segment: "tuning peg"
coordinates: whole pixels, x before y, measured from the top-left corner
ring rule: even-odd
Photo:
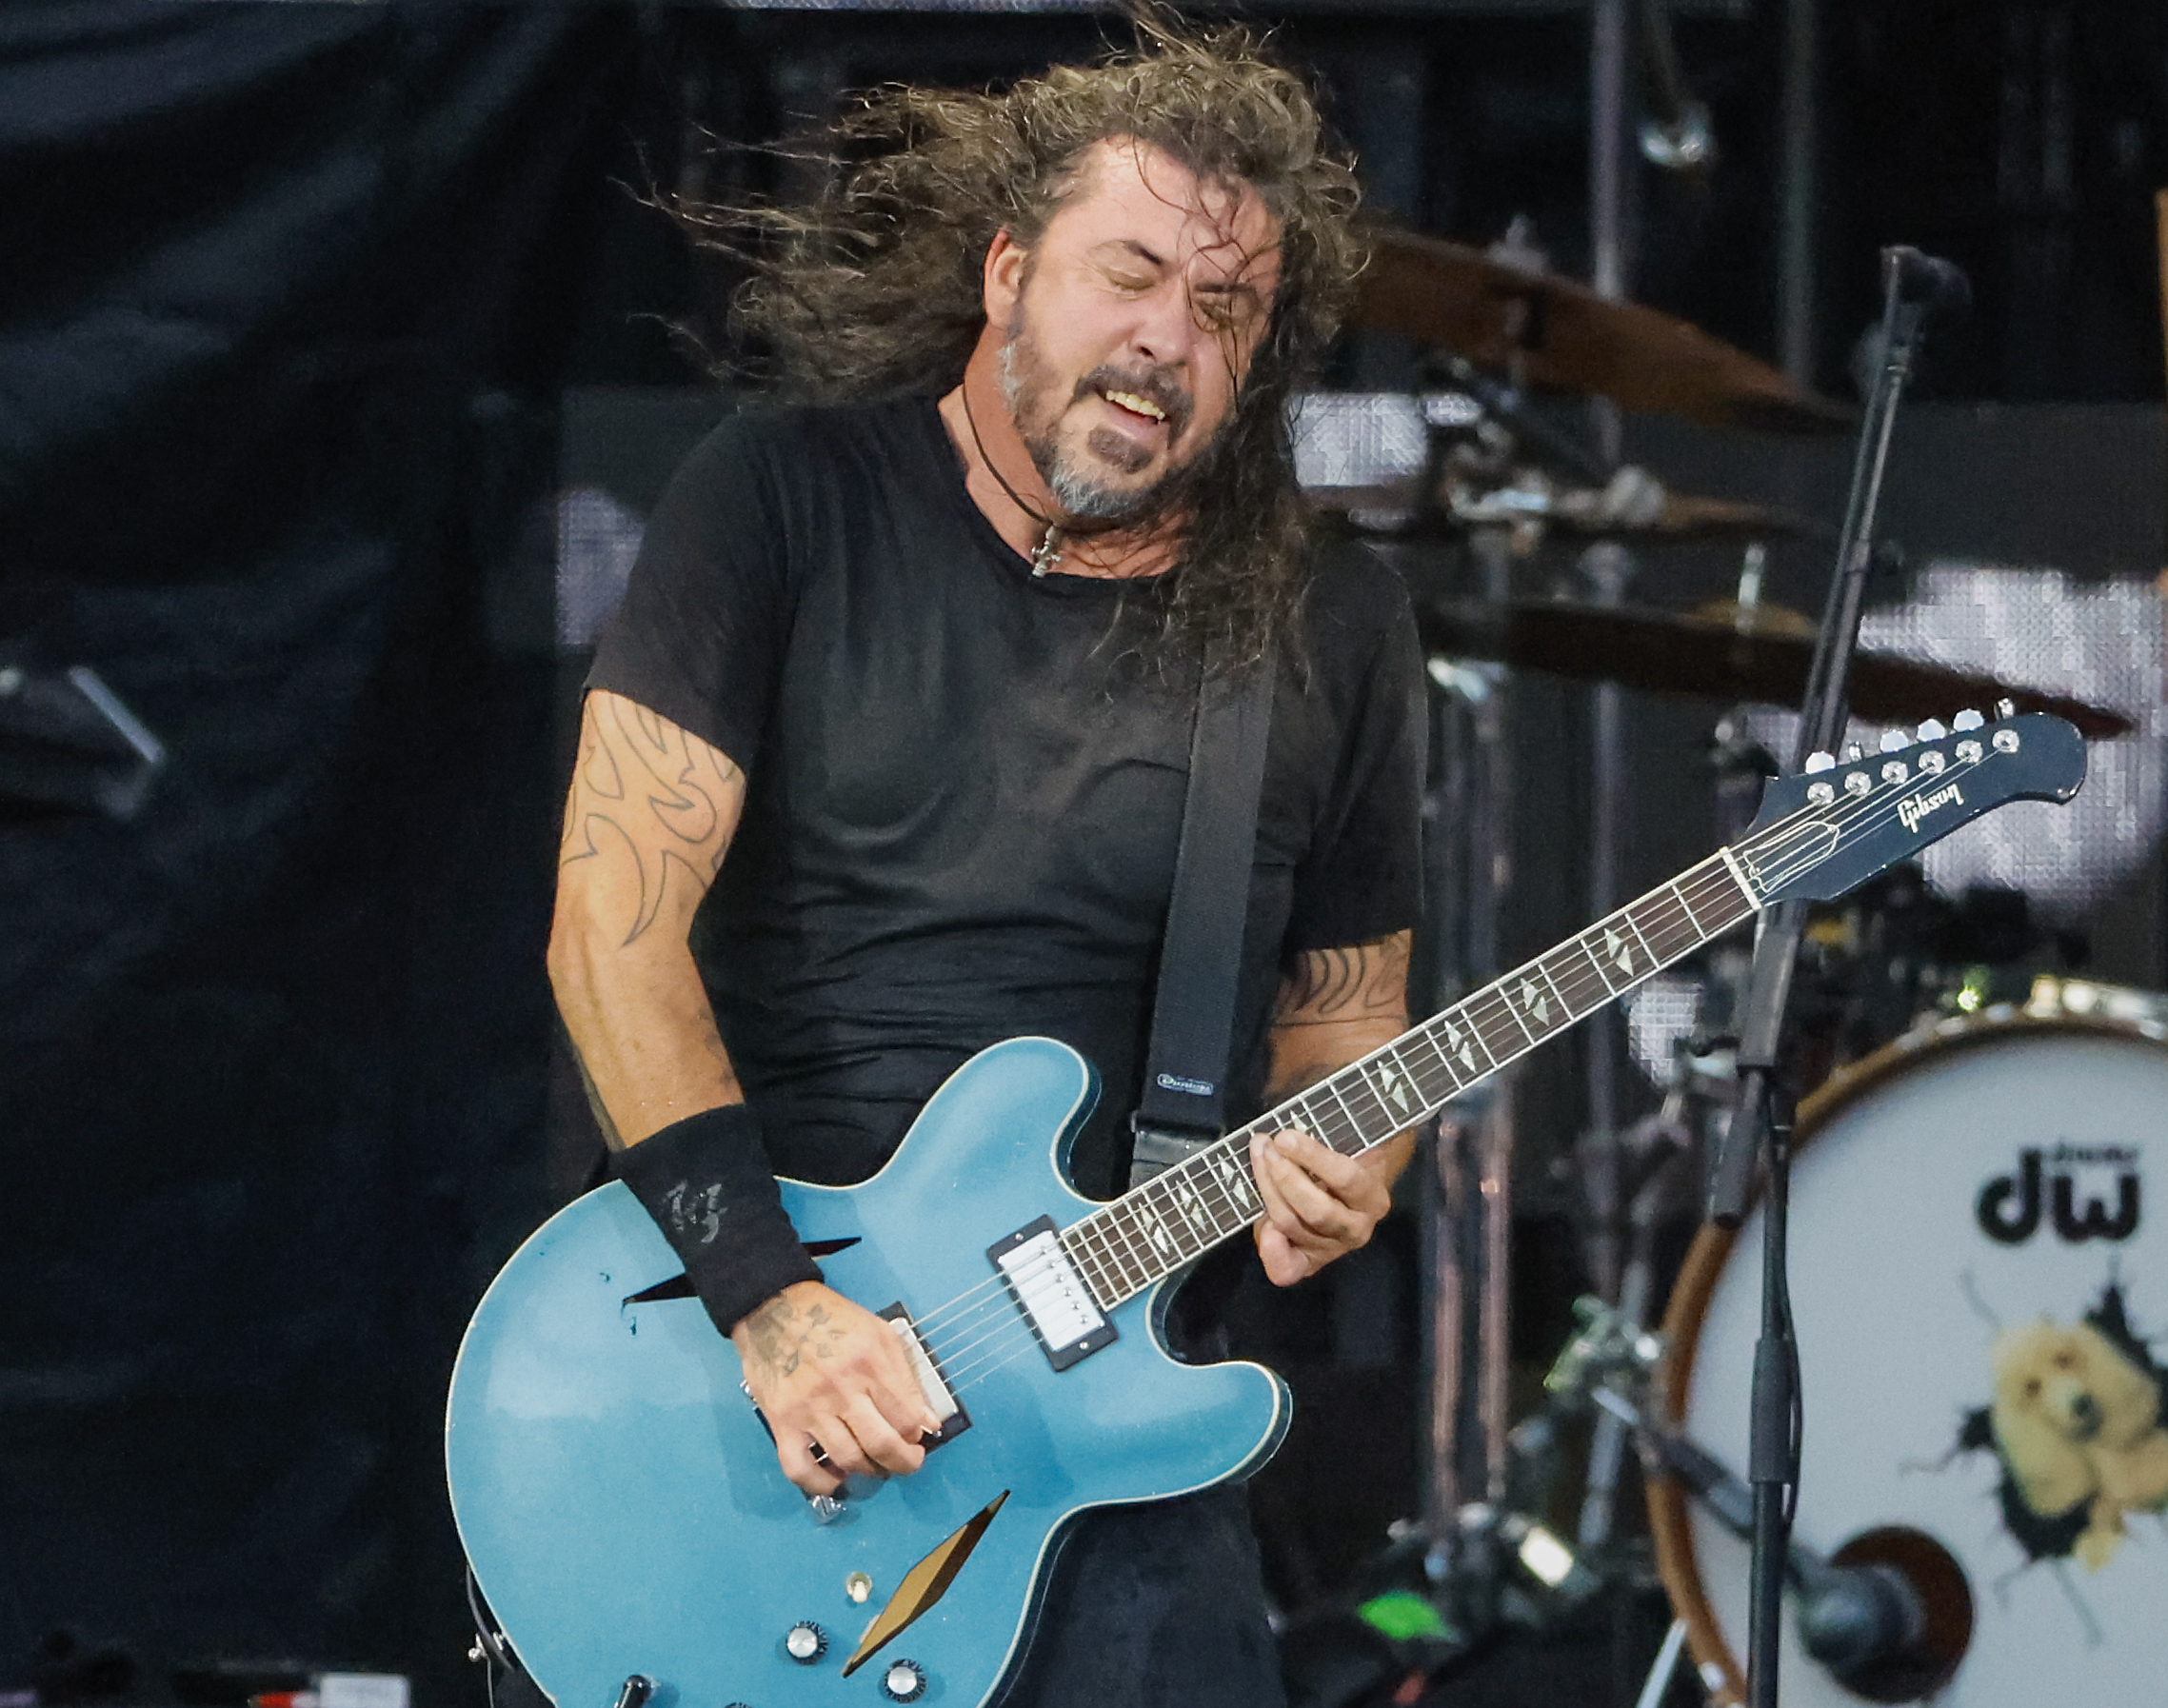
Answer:
[[[1896,752],[1903,749],[1911,744],[1902,730],[1896,728],[1884,729],[1880,739],[1880,749],[1884,752]]]
[[[1919,725],[1917,731],[1918,740],[1923,743],[1941,740],[1949,733],[1946,727],[1938,720],[1931,718]]]
[[[1999,720],[2006,720],[2017,716],[2017,708],[2013,700],[2008,698],[2002,698],[1998,701],[1996,706],[1996,715]]]
[[[1817,749],[1806,758],[1804,768],[1806,774],[1813,774],[1832,769],[1837,763],[1834,756],[1828,752]]]
[[[1981,713],[1976,709],[1968,707],[1956,713],[1952,720],[1952,729],[1962,733],[1982,727],[1985,720]]]
[[[1860,743],[1851,743],[1846,745],[1843,757],[1846,763],[1854,763],[1865,758],[1865,749]]]

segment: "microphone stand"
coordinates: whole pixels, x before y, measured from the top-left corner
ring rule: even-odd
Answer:
[[[1739,1085],[1733,1119],[1716,1162],[1708,1214],[1720,1227],[1737,1228],[1745,1219],[1759,1160],[1764,1177],[1761,1331],[1754,1360],[1749,1462],[1754,1505],[1748,1676],[1750,1708],[1777,1708],[1780,1619],[1800,1436],[1801,1403],[1786,1272],[1789,1151],[1796,1094],[1780,1069],[1784,1019],[1808,904],[1791,900],[1770,909],[1759,933],[1740,1025]],[[1884,291],[1880,361],[1861,427],[1836,565],[1802,706],[1792,772],[1803,771],[1809,754],[1835,751],[1847,721],[1845,688],[1856,644],[1889,441],[1924,323],[1934,308],[1961,306],[1970,294],[1962,274],[1951,265],[1901,246],[1881,250]]]

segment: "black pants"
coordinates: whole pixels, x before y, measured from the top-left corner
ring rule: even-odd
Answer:
[[[1243,1490],[1220,1488],[1166,1501],[1096,1510],[1078,1518],[1053,1567],[1042,1614],[1022,1674],[997,1700],[998,1708],[1283,1708],[1285,1701]]]

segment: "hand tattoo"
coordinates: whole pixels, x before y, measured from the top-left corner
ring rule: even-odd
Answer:
[[[796,1373],[806,1357],[825,1360],[833,1356],[835,1343],[844,1338],[845,1329],[832,1321],[824,1303],[816,1303],[802,1313],[787,1298],[778,1295],[746,1318],[752,1353],[769,1375],[786,1378]]]

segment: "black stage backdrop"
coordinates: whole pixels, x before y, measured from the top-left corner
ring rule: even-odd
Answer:
[[[544,1210],[537,1164],[549,1009],[541,969],[550,871],[549,662],[493,654],[483,620],[485,576],[534,481],[526,397],[551,379],[567,292],[543,258],[571,252],[565,224],[589,218],[635,37],[629,10],[8,2],[0,30],[0,644],[50,666],[90,663],[171,748],[164,784],[138,823],[7,812],[0,844],[0,1688],[54,1628],[131,1650],[154,1698],[171,1663],[269,1654],[416,1672],[425,1701],[448,1698],[466,1641],[437,1438],[444,1383],[465,1312],[494,1262]]]

